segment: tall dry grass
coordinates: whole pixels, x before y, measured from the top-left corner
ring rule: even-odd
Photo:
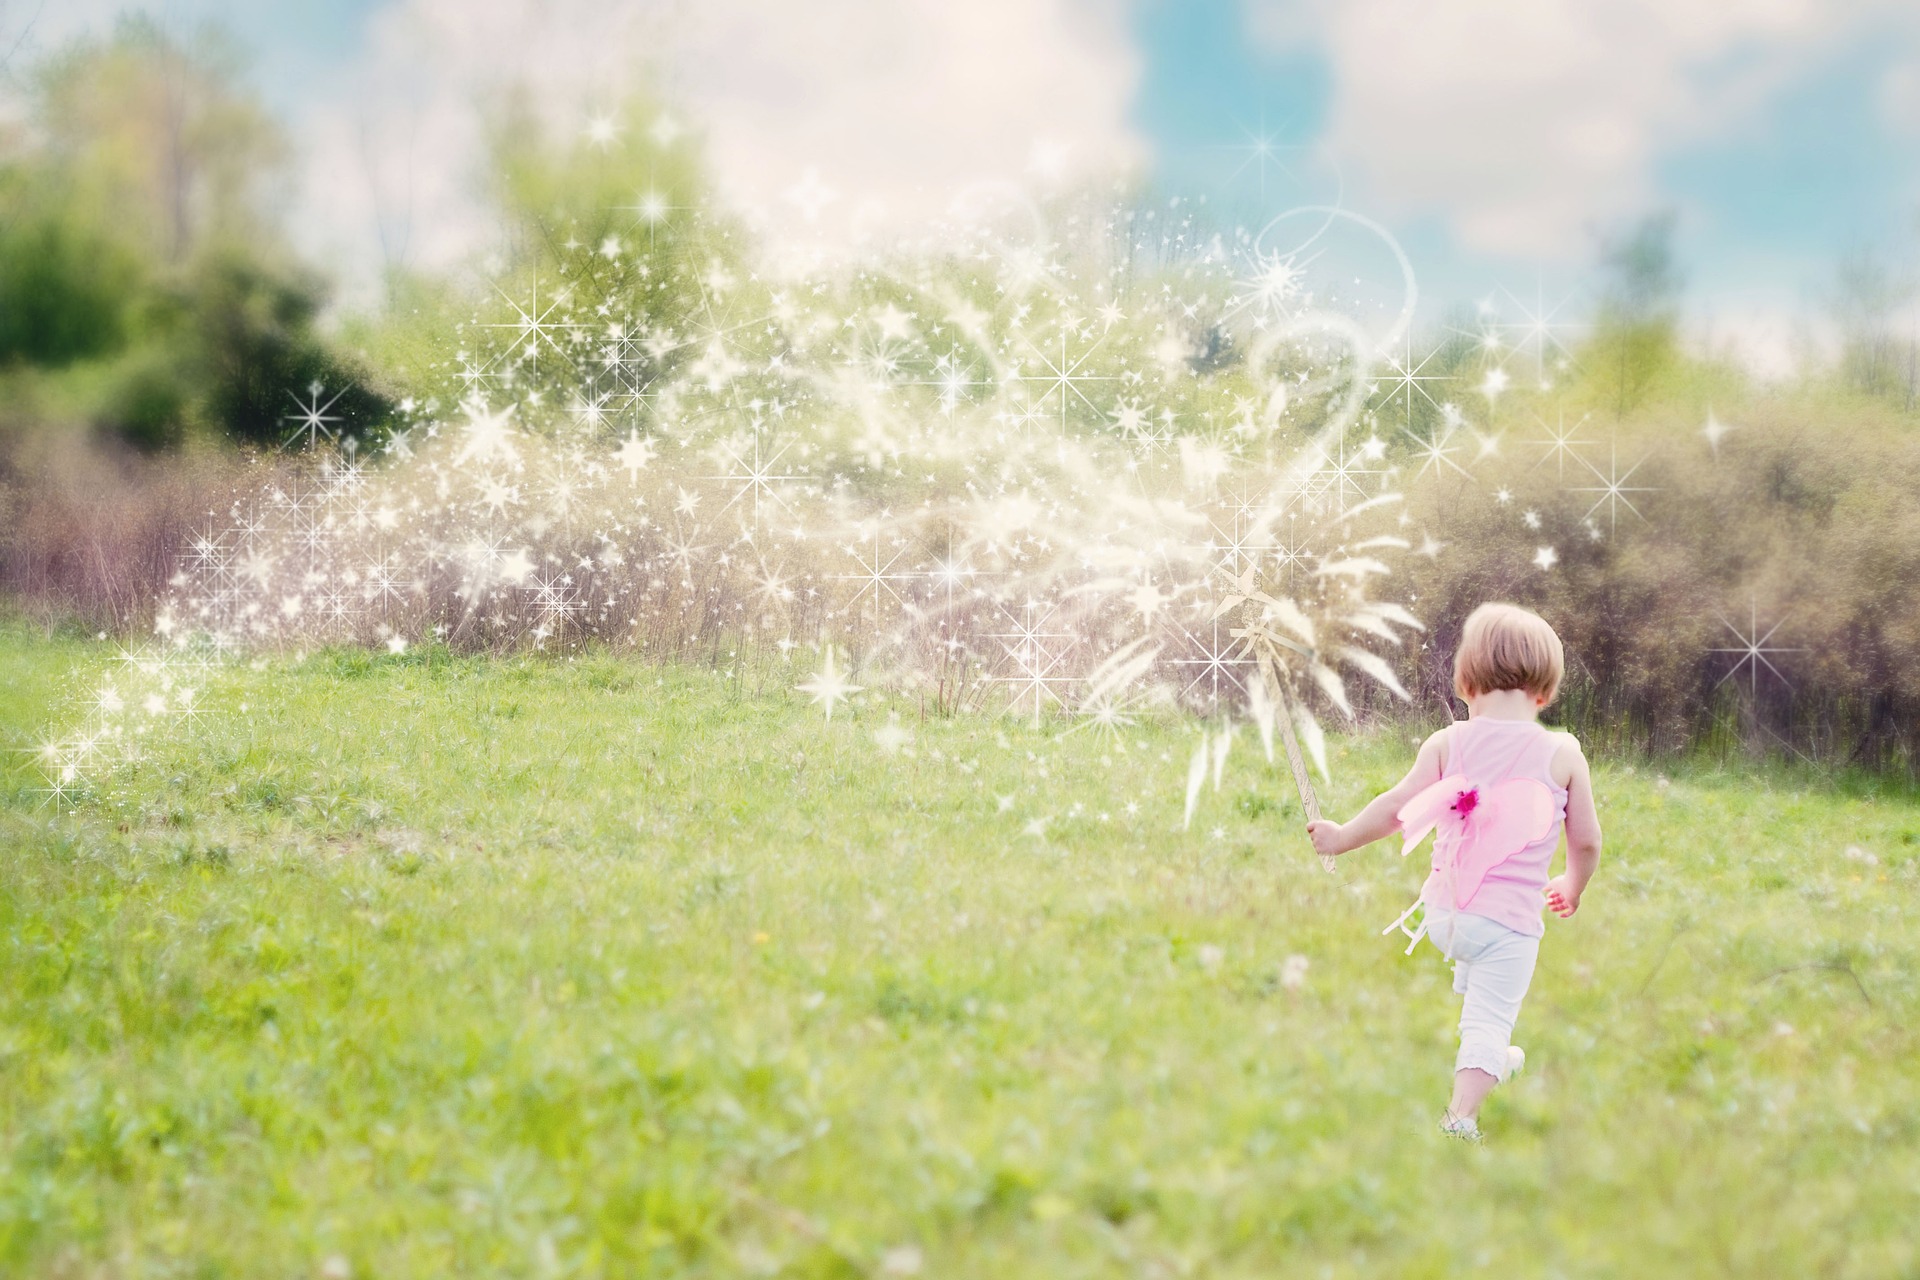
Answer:
[[[81,432],[0,427],[0,593],[13,609],[50,626],[63,622],[116,631],[136,631],[150,624],[190,533],[214,512],[225,512],[236,493],[255,487],[282,463],[224,449],[200,447],[173,454],[150,455]]]

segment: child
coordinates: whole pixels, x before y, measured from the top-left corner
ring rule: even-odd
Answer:
[[[1429,736],[1407,775],[1345,824],[1322,820],[1308,824],[1315,851],[1336,856],[1405,828],[1412,843],[1437,823],[1431,872],[1421,891],[1425,935],[1454,963],[1454,990],[1463,996],[1453,1093],[1440,1127],[1449,1135],[1478,1140],[1477,1114],[1486,1095],[1524,1062],[1524,1054],[1509,1041],[1536,962],[1542,932],[1541,901],[1563,919],[1574,914],[1599,862],[1601,836],[1587,763],[1574,736],[1540,726],[1536,715],[1554,699],[1564,672],[1563,646],[1551,626],[1531,611],[1507,604],[1486,604],[1468,616],[1454,664],[1454,690],[1469,706],[1469,717]],[[1566,871],[1549,880],[1550,861],[1564,826],[1567,842]]]

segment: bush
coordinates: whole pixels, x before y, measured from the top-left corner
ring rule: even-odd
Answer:
[[[319,280],[237,255],[208,260],[190,281],[189,308],[207,420],[233,440],[275,446],[288,441],[300,396],[318,396],[332,421],[329,431],[363,438],[386,424],[394,406],[316,337],[312,327],[323,295]]]
[[[1873,767],[1913,769],[1920,758],[1920,500],[1908,478],[1920,471],[1920,431],[1888,408],[1801,392],[1754,400],[1716,447],[1700,437],[1697,418],[1672,405],[1651,408],[1607,431],[1583,428],[1591,443],[1561,481],[1537,449],[1511,444],[1473,479],[1416,490],[1416,516],[1445,548],[1415,572],[1416,607],[1432,629],[1418,674],[1427,707],[1449,687],[1451,653],[1466,613],[1486,599],[1508,599],[1537,609],[1560,630],[1569,652],[1569,677],[1560,714],[1576,731],[1617,745],[1664,752],[1732,742]],[[1617,499],[1606,497],[1606,480],[1637,464]],[[1534,563],[1543,546],[1558,558],[1550,569]]]
[[[21,361],[54,368],[117,350],[126,339],[126,303],[138,283],[138,264],[111,242],[55,216],[34,216],[12,226],[0,225],[0,363]]]
[[[96,416],[96,426],[105,433],[147,454],[178,447],[184,439],[190,407],[188,393],[174,364],[145,352],[114,370],[107,395]]]

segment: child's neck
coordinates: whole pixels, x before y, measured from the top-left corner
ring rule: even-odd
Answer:
[[[1540,707],[1535,695],[1523,689],[1507,689],[1478,694],[1467,700],[1470,718],[1532,721],[1537,719]]]

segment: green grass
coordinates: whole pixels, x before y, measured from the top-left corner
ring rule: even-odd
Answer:
[[[1420,873],[1381,845],[1326,876],[1306,852],[1286,783],[1245,735],[1189,833],[1179,830],[1189,727],[1144,725],[1123,753],[1089,735],[999,721],[921,719],[914,702],[872,702],[825,724],[782,674],[754,682],[622,664],[326,654],[235,671],[211,697],[224,711],[191,735],[171,734],[69,815],[42,807],[28,757],[12,755],[0,792],[0,1274],[44,1276],[589,1275],[1266,1276],[1913,1275],[1920,1172],[1913,904],[1920,874],[1920,807],[1790,776],[1597,767],[1607,858],[1578,919],[1551,925],[1519,1034],[1532,1068],[1489,1102],[1483,1148],[1447,1143],[1433,1129],[1449,1080],[1456,1010],[1441,959],[1378,936],[1415,889]],[[67,673],[104,667],[109,645],[0,630],[0,745],[26,747],[48,725]],[[1396,775],[1407,745],[1381,736],[1336,744],[1329,808],[1344,813]],[[890,755],[873,736],[896,713],[913,740]],[[1301,988],[1280,981],[1294,954],[1311,962]]]

